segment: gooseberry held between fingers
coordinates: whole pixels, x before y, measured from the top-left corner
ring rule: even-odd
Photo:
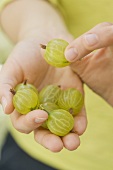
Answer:
[[[65,48],[67,47],[69,43],[67,41],[60,39],[53,39],[47,43],[47,45],[40,44],[41,48],[45,49],[44,58],[48,64],[49,64],[55,67],[64,67],[70,65],[70,62],[66,60],[65,56],[64,55]]]

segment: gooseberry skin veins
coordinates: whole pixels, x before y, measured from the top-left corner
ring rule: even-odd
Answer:
[[[16,94],[13,96],[13,104],[15,108],[18,112],[22,114],[26,114],[31,111],[34,110],[35,110],[36,107],[39,106],[39,100],[38,96],[32,89],[26,88],[24,89],[17,90]]]
[[[19,84],[15,87],[15,91],[26,88],[30,88],[31,89],[35,92],[36,92],[37,95],[38,93],[38,92],[37,88],[33,85],[28,83],[24,84],[25,83],[21,83]]]
[[[40,103],[49,103],[47,102],[52,103],[57,103],[58,98],[60,94],[61,89],[56,85],[48,85],[44,87],[39,93],[39,99]]]
[[[55,110],[59,109],[59,106],[54,103],[51,103],[50,102],[46,103],[40,104],[39,109],[45,110],[48,114],[52,111]],[[47,124],[47,119],[41,126],[44,128],[48,129]]]
[[[70,88],[66,90],[62,90],[58,99],[58,103],[57,103],[59,107],[70,112],[73,116],[77,115],[81,110],[83,106],[84,102],[84,98],[82,93],[78,90],[77,90],[74,88]]]
[[[66,60],[66,59],[64,55],[65,48],[67,47],[69,43],[67,41],[60,39],[51,39],[53,40],[49,41],[46,47],[45,54],[44,53],[44,58],[48,64],[49,64],[55,67],[64,67],[70,65],[70,62]]]
[[[39,109],[45,110],[49,115],[49,111],[50,113],[51,111],[59,109],[59,106],[54,103],[49,102],[45,102],[47,103],[40,104]]]
[[[74,126],[74,119],[72,115],[67,111],[62,109],[57,109],[59,110],[54,110],[50,112],[48,117],[47,124],[48,129],[54,134],[58,136],[64,136],[68,134],[72,129]]]

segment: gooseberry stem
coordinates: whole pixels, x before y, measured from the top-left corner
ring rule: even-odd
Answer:
[[[71,114],[73,114],[73,109],[71,107],[69,110],[70,115]]]
[[[10,92],[14,95],[16,94],[16,92],[13,88],[9,90],[11,91]]]
[[[23,83],[25,85],[26,85],[28,80],[26,78]]]
[[[40,46],[42,49],[46,49],[46,45],[40,44]]]
[[[48,114],[49,116],[49,112],[41,105],[43,104],[40,104],[39,109],[46,111]]]

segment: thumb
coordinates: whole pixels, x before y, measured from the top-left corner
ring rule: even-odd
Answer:
[[[4,112],[4,113],[9,114],[14,110],[14,108],[12,102],[13,95],[11,94],[10,89],[15,87],[17,84],[18,83],[17,78],[15,75],[15,72],[13,68],[14,68],[14,63],[12,62],[8,62],[7,60],[6,64],[3,65],[0,72],[0,101],[2,105]]]
[[[70,62],[74,62],[82,58],[93,51],[97,49],[109,46],[113,44],[113,24],[111,23],[102,23],[97,25],[86,33],[82,35],[70,43],[67,47],[65,51],[65,55],[66,59]]]

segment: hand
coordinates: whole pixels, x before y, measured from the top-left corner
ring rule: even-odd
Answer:
[[[2,104],[4,108],[4,112],[11,115],[11,120],[14,127],[19,131],[23,133],[29,133],[34,130],[35,140],[42,145],[50,150],[54,152],[58,152],[64,147],[70,150],[74,150],[80,145],[80,141],[79,136],[86,130],[87,121],[84,107],[82,110],[75,118],[75,124],[72,132],[64,137],[59,137],[53,134],[48,130],[46,130],[39,126],[48,118],[48,114],[44,111],[40,110],[35,110],[30,112],[26,115],[22,115],[16,111],[13,107],[12,100],[13,95],[10,93],[10,89],[14,87],[19,83],[23,82],[23,80],[27,78],[29,82],[36,86],[38,90],[42,89],[45,85],[50,84],[57,84],[64,88],[73,87],[79,89],[83,94],[83,86],[78,76],[72,71],[70,67],[60,68],[55,68],[48,65],[45,61],[41,55],[40,50],[40,43],[47,43],[50,39],[43,40],[38,38],[34,39],[29,38],[18,43],[15,47],[13,51],[4,65],[0,73],[0,99]],[[65,37],[59,37],[63,39]],[[52,39],[53,37],[49,38]]]
[[[65,52],[66,59],[73,63],[71,65],[72,70],[78,74],[83,81],[85,83],[95,92],[105,99],[112,107],[113,105],[113,24],[109,23],[101,23],[96,26],[86,33],[82,35],[70,43]]]

